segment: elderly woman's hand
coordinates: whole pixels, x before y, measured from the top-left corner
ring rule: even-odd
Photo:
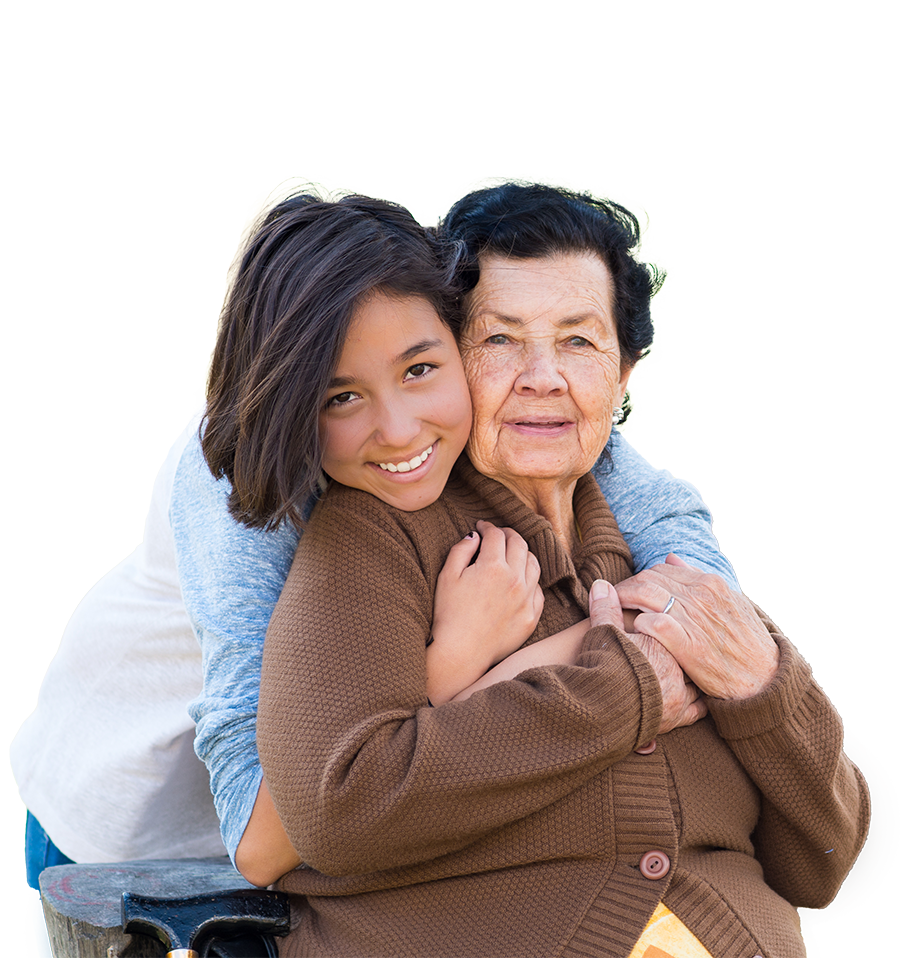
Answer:
[[[624,617],[616,588],[601,579],[593,583],[590,595],[590,614],[592,626],[610,625],[625,633],[647,658],[659,681],[663,702],[663,714],[659,732],[664,733],[679,727],[691,725],[707,714],[707,708],[696,686],[686,680],[684,672],[672,656],[658,641],[646,634],[625,632]]]
[[[675,556],[669,556],[665,564],[644,571],[616,587],[623,606],[642,610],[635,620],[635,628],[657,639],[674,657],[688,676],[706,695],[722,699],[738,700],[752,697],[765,689],[775,676],[779,663],[779,650],[751,604],[742,594],[732,591],[719,576],[703,572],[688,565]]]

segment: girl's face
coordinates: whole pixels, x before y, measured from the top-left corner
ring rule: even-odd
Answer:
[[[319,420],[324,450],[324,470],[331,479],[368,492],[402,511],[415,511],[435,502],[442,492],[454,463],[466,444],[471,426],[471,404],[461,359],[454,337],[427,300],[417,296],[399,296],[377,291],[366,298],[355,311]]]

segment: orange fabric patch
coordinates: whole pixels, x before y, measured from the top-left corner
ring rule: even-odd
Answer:
[[[628,958],[713,958],[699,941],[680,920],[667,907],[660,902]]]

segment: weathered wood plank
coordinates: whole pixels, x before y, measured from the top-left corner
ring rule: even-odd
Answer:
[[[211,892],[253,887],[240,876],[227,857],[213,859],[195,859],[140,861],[111,864],[80,864],[56,866],[46,869],[40,876],[41,895],[53,958],[154,958],[165,954],[161,944],[143,935],[125,935],[121,923],[121,896],[124,890],[157,897],[184,897]]]

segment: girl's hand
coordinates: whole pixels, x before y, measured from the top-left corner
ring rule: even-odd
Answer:
[[[264,778],[263,777],[250,818],[235,853],[235,865],[246,880],[259,887],[267,887],[288,872],[298,867],[303,862],[293,847],[281,822]]]
[[[427,694],[433,704],[442,704],[471,684],[495,664],[520,647],[535,629],[543,609],[544,597],[539,585],[540,566],[521,536],[513,530],[500,528],[486,521],[476,523],[477,530],[452,548],[438,580],[434,606],[432,641],[427,653]]]

